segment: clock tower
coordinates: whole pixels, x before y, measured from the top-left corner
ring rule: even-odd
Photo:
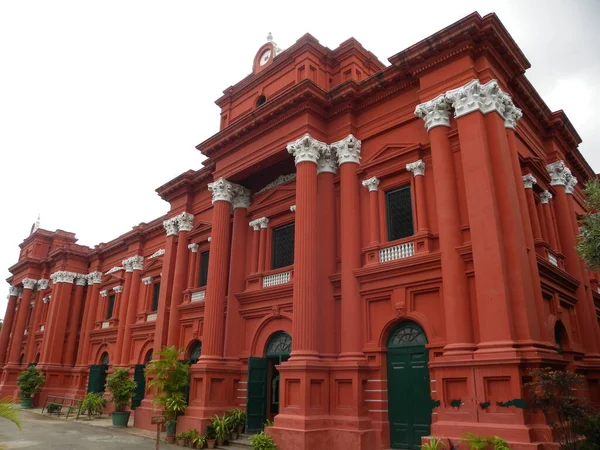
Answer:
[[[267,38],[267,43],[261,46],[254,59],[253,68],[253,72],[254,74],[258,73],[268,66],[273,62],[274,57],[278,55],[282,51],[276,44],[273,40],[272,34],[269,31]]]

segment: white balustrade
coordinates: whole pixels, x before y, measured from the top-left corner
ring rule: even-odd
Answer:
[[[287,271],[289,272],[284,272],[266,276],[263,279],[263,287],[269,287],[277,285],[284,284],[289,282],[291,277],[291,272]]]
[[[152,313],[147,315],[146,320],[147,322],[156,321],[157,319],[157,313]]]
[[[191,299],[192,302],[204,300],[205,298],[205,294],[206,294],[205,290],[201,290],[193,293],[192,292]]]
[[[380,250],[380,262],[386,262],[404,258],[409,257],[414,255],[414,242],[409,242],[386,248]]]

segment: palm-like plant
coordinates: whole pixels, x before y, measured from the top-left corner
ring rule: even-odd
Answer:
[[[11,397],[7,397],[0,400],[0,417],[8,420],[12,422],[21,430],[22,430],[21,416],[20,412],[11,401]]]

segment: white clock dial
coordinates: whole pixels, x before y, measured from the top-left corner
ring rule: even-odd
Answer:
[[[272,50],[268,49],[264,51],[260,58],[259,64],[262,66],[267,63],[271,55],[271,51]]]

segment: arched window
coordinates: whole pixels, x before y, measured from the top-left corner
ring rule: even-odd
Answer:
[[[108,352],[104,352],[101,357],[100,360],[100,364],[103,365],[109,365],[109,356]]]
[[[282,331],[275,334],[271,336],[267,344],[266,353],[267,357],[280,356],[286,356],[290,354],[292,350],[292,341],[291,336],[287,333]]]
[[[153,354],[153,350],[148,350],[148,352],[146,354],[145,360],[144,360],[146,365],[152,361]]]
[[[39,363],[40,357],[40,353],[37,353],[35,357],[35,362],[36,364]]]
[[[427,344],[427,338],[422,328],[414,322],[406,322],[399,325],[396,329],[392,331],[388,340],[388,348],[412,346],[421,346]]]
[[[197,363],[201,355],[202,347],[202,343],[199,341],[194,341],[190,347],[189,356],[189,361],[193,364]]]
[[[557,347],[557,353],[562,354],[565,348],[568,344],[568,337],[564,326],[561,321],[557,321],[555,325],[554,332],[554,336]]]
[[[266,100],[266,96],[262,95],[260,96],[259,96],[257,100],[256,105],[257,108],[261,106],[266,103],[267,99]]]
[[[24,362],[25,355],[23,354],[20,355],[19,363],[21,366]]]

